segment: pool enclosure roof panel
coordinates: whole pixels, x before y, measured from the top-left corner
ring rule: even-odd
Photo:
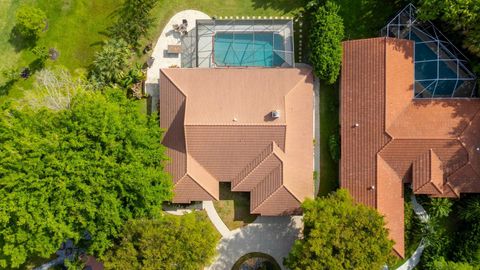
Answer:
[[[213,19],[209,20],[196,20],[196,53],[195,57],[196,61],[196,67],[217,67],[240,66],[273,67],[294,67],[294,59],[293,21],[289,19],[219,19],[221,20]]]
[[[414,98],[449,98],[478,97],[476,90],[476,76],[468,67],[468,58],[456,47],[435,27],[431,21],[421,21],[416,18],[417,9],[410,3],[394,17],[382,30],[382,36],[392,37],[411,40],[415,41],[414,52],[415,75],[414,92]]]

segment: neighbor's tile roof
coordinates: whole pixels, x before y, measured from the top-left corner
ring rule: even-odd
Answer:
[[[310,69],[252,68],[194,69],[161,69],[160,74],[160,125],[166,132],[162,142],[167,148],[171,161],[166,168],[173,176],[175,187],[174,202],[185,202],[218,199],[218,183],[223,181],[232,182],[232,191],[251,191],[251,212],[264,215],[276,215],[292,213],[298,210],[301,201],[313,195],[312,171],[313,145],[313,77]],[[276,119],[271,117],[272,110],[280,110],[280,117]]]
[[[369,39],[348,41],[343,44],[344,51],[341,84],[341,135],[342,147],[340,167],[340,176],[341,186],[348,189],[357,201],[377,208],[381,213],[385,215],[391,238],[396,242],[394,249],[400,256],[404,257],[403,204],[403,183],[413,183],[414,192],[439,197],[458,197],[461,192],[480,192],[480,148],[480,103],[480,99],[413,99],[414,66],[413,61],[413,45],[411,41],[388,38]]]

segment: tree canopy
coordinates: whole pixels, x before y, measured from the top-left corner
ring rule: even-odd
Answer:
[[[100,51],[95,54],[95,58],[90,71],[89,76],[92,82],[93,82],[100,86],[111,85],[120,83],[124,75],[126,70],[129,65],[129,61],[132,56],[132,53],[127,43],[122,39],[113,39],[105,43],[105,44]]]
[[[152,24],[151,12],[152,10],[158,2],[158,0],[125,0],[122,6],[117,11],[117,22],[109,29],[111,38],[119,38],[125,40],[130,45],[135,48],[139,46],[139,39],[147,34],[148,31]]]
[[[360,204],[356,204],[346,190],[340,189],[327,197],[307,200],[302,204],[304,215],[304,238],[296,241],[284,263],[289,268],[293,270],[324,269],[338,270],[343,269],[380,269],[391,257],[393,242],[388,239],[388,233],[382,216],[374,209]]]
[[[309,46],[311,50],[310,59],[313,66],[315,75],[330,84],[333,84],[337,79],[340,72],[342,57],[342,47],[341,42],[344,36],[344,31],[343,20],[338,14],[339,6],[329,0],[324,5],[320,5],[312,11],[311,17],[311,23],[309,41]]]
[[[163,169],[165,158],[164,147],[159,143],[161,134],[157,120],[140,113],[135,104],[126,98],[124,92],[105,90],[104,94],[92,91],[79,91],[67,106],[60,106],[58,110],[28,107],[16,108],[12,105],[3,105],[0,109],[0,251],[0,268],[17,268],[31,256],[50,257],[64,240],[71,239],[78,243],[83,238],[89,239],[87,252],[99,256],[112,245],[112,239],[117,236],[125,221],[132,218],[155,217],[160,213],[162,202],[172,198],[171,181]]]
[[[120,243],[117,245],[104,256],[104,263],[105,269],[126,270],[155,270],[159,269],[170,270],[182,269],[185,270],[196,270],[201,269],[210,262],[215,254],[216,243],[219,237],[209,220],[204,212],[194,212],[181,216],[165,215],[153,220],[132,220],[126,224],[122,234]]]
[[[464,36],[463,45],[473,54],[480,56],[480,4],[478,0],[422,0],[420,8],[420,18],[432,20],[439,19],[449,25],[452,29],[460,32]]]
[[[31,37],[35,38],[42,33],[41,32],[46,29],[47,23],[47,18],[45,13],[41,10],[37,8],[33,7],[29,5],[22,5],[18,10],[16,14],[16,31],[22,35],[27,37]]]

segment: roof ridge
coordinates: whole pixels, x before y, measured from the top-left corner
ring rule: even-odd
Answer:
[[[252,212],[252,213],[261,206],[276,193],[280,190],[280,188],[284,187],[285,186],[282,184],[269,195],[260,203],[253,209],[252,208],[250,212]],[[292,193],[290,192],[289,192],[290,194]],[[294,198],[296,198],[295,196]]]
[[[206,123],[184,124],[184,126],[285,126],[286,128],[287,124],[285,123],[240,123],[236,122],[234,123]]]
[[[468,127],[471,126],[471,125],[473,121],[477,116],[479,113],[480,115],[480,108],[477,109],[477,110],[469,120],[468,124],[466,125],[465,126],[461,132],[459,134],[458,138],[460,138]],[[462,144],[463,146],[463,143]]]
[[[293,86],[293,87],[288,90],[289,91],[285,93],[284,98],[285,99],[286,99],[288,95],[302,83],[302,79],[304,79],[308,78],[311,73],[312,73],[312,69],[308,68],[298,68],[301,70],[308,70],[308,73],[304,74],[302,74],[302,76]]]
[[[191,179],[203,190],[207,193],[214,198],[215,198],[215,196],[204,188],[203,185],[200,184],[194,177],[187,173],[185,175],[180,178],[178,182],[173,186],[175,186],[180,182],[187,176]]]
[[[232,182],[235,185],[231,188],[233,192],[235,188],[239,185],[250,175],[266,161],[273,153],[273,147],[274,141],[273,141],[266,146],[254,159],[248,163],[244,169],[242,169]],[[241,179],[237,180],[239,182],[235,183],[233,182],[236,180],[246,167],[247,168],[250,165],[252,161],[255,161],[256,158],[263,155],[262,154],[266,151],[270,153],[267,155],[243,177]],[[278,158],[281,160],[279,157]]]
[[[170,75],[163,71],[166,69],[160,69],[160,72],[165,75],[165,76],[177,89],[181,94],[187,98],[187,94],[177,85],[171,77]]]

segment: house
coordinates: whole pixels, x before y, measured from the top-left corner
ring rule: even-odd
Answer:
[[[173,177],[175,203],[189,203],[193,201],[219,200],[219,182],[230,182],[232,191],[237,192],[250,192],[250,210],[252,214],[272,216],[298,213],[300,204],[304,199],[313,197],[313,83],[313,76],[309,68],[278,68],[233,67],[229,68],[212,68],[160,69],[160,126],[166,130],[162,143],[167,149],[167,153],[171,160],[166,169]]]
[[[375,208],[385,216],[391,239],[395,240],[394,251],[399,256],[404,258],[404,185],[408,184],[412,189],[414,194],[426,194],[433,197],[445,197],[458,198],[463,193],[480,193],[480,99],[466,97],[458,98],[419,98],[414,94],[415,72],[419,72],[414,59],[414,41],[385,37],[347,41],[342,44],[344,52],[341,79],[341,106],[340,111],[341,135],[340,186],[349,190],[356,201]],[[442,68],[451,68],[447,64]]]

